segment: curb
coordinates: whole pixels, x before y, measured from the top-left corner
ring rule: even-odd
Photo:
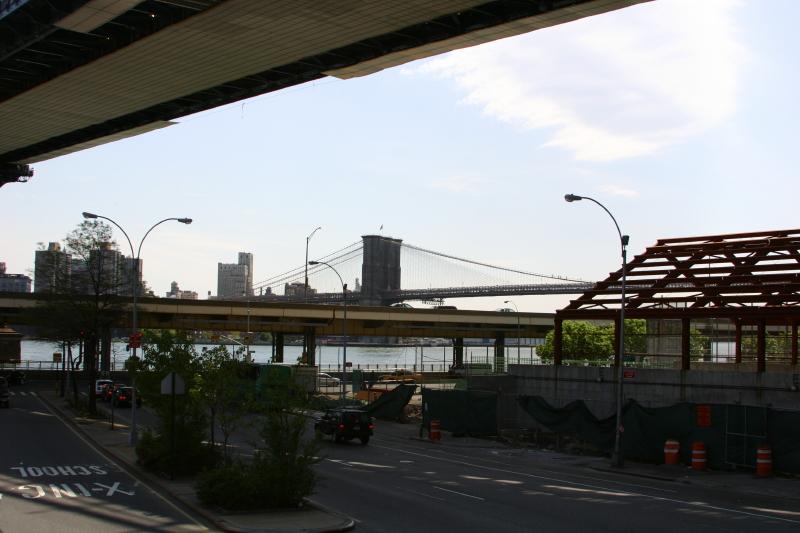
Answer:
[[[61,420],[77,431],[93,445],[97,450],[111,458],[130,475],[143,481],[152,489],[188,514],[192,514],[206,522],[205,526],[211,526],[227,533],[252,533],[256,531],[260,533],[267,533],[271,530],[249,530],[233,527],[224,522],[224,518],[216,516],[204,508],[173,494],[160,480],[127,459],[110,450],[98,442],[93,436],[88,433],[63,409],[41,394],[36,395],[50,408],[60,416]],[[342,524],[331,528],[311,529],[303,529],[302,532],[315,533],[333,533],[350,530],[355,527],[355,519],[308,499],[304,499],[307,504],[312,507],[342,519]]]
[[[141,478],[151,489],[155,491],[185,512],[196,515],[208,524],[220,529],[220,525],[204,512],[170,492],[162,483],[147,472],[142,470],[136,465],[131,463],[125,458],[110,450],[97,441],[93,436],[88,433],[63,409],[56,405],[43,395],[39,393],[38,397],[49,407],[60,416],[61,420],[77,431],[101,453],[110,457],[127,473],[135,478]]]

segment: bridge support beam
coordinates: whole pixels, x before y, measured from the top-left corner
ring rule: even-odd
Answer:
[[[272,363],[284,363],[284,333],[273,333],[273,352]]]
[[[306,327],[304,334],[304,340],[305,352],[303,355],[303,362],[310,366],[316,366],[316,337],[314,327]]]
[[[505,373],[505,334],[498,332],[495,339],[494,362],[494,369],[495,373]]]
[[[453,357],[452,368],[456,369],[460,369],[464,367],[464,341],[463,337],[452,338],[453,346]]]
[[[691,318],[682,318],[681,336],[681,370],[690,370],[691,366]]]
[[[111,370],[111,362],[112,340],[110,327],[107,326],[103,328],[101,335],[101,348],[100,371],[107,372]]]
[[[563,320],[558,318],[554,320],[553,356],[554,358],[553,362],[555,366],[559,366],[562,364],[563,350]]]

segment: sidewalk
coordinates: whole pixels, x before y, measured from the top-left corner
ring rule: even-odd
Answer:
[[[46,403],[63,419],[74,426],[91,442],[152,488],[205,520],[219,529],[228,532],[254,532],[277,533],[312,532],[320,533],[345,531],[353,528],[355,524],[353,519],[331,510],[326,509],[309,500],[303,508],[262,512],[225,514],[203,507],[196,498],[192,480],[171,480],[160,478],[138,468],[134,449],[128,445],[128,427],[117,423],[114,431],[110,430],[110,422],[104,420],[88,419],[77,416],[64,399],[53,392],[41,391],[38,396]]]

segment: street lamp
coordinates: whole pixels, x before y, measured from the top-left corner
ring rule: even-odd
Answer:
[[[342,333],[343,352],[342,363],[342,375],[340,391],[340,400],[344,400],[345,396],[346,380],[346,374],[347,360],[346,356],[347,344],[347,332],[346,328],[347,312],[347,301],[346,297],[347,285],[343,281],[337,270],[332,266],[326,262],[322,261],[310,261],[306,264],[312,266],[322,264],[334,271],[339,278],[342,285],[342,295],[344,308],[343,312]]]
[[[321,226],[317,226],[306,238],[305,261],[305,272],[304,295],[304,303],[307,303],[308,283],[308,266],[309,264],[308,257],[309,241],[317,231],[321,229]]]
[[[511,300],[507,300],[503,303],[513,305],[515,310],[517,314],[517,334],[518,332],[517,339],[517,364],[520,365],[520,344],[521,328],[519,311],[516,304]]]
[[[154,228],[163,223],[169,221],[174,220],[188,225],[192,223],[192,218],[177,218],[173,217],[164,219],[156,223],[148,229],[140,241],[136,254],[134,255],[134,248],[128,235],[122,227],[112,219],[107,217],[88,212],[82,213],[84,219],[101,219],[109,221],[113,224],[122,232],[129,244],[134,262],[134,279],[132,288],[133,296],[133,303],[132,324],[133,334],[138,333],[138,315],[137,313],[139,285],[139,266],[141,249],[144,241],[149,234]],[[129,439],[129,445],[135,446],[138,438],[136,423],[136,397],[135,372],[134,372],[132,384],[133,389],[131,406],[131,425]],[[132,357],[135,361],[137,357],[137,347],[138,341],[133,344],[133,353]]]
[[[600,206],[611,218],[614,223],[620,239],[622,262],[622,276],[620,310],[620,316],[617,379],[616,418],[615,440],[612,455],[612,466],[623,467],[623,457],[621,452],[622,424],[623,385],[624,371],[625,301],[626,277],[626,247],[629,241],[629,236],[622,234],[615,218],[603,204],[593,198],[571,194],[567,194],[564,198],[568,202],[588,200]]]

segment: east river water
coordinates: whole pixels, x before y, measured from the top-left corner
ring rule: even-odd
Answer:
[[[446,371],[453,361],[452,346],[417,346],[410,345],[382,347],[347,346],[347,361],[352,363],[352,369],[379,370],[399,368],[420,369],[420,363],[424,371]],[[62,352],[61,345],[44,341],[22,340],[21,359],[23,364],[48,366],[53,360],[53,354]],[[317,363],[323,371],[339,369],[342,361],[342,346],[318,346],[316,356]],[[474,363],[487,363],[494,357],[494,348],[490,346],[465,346],[464,353],[465,362]],[[112,361],[114,368],[121,368],[130,353],[126,349],[126,343],[114,342],[112,346]],[[272,345],[251,345],[251,355],[256,363],[268,363],[272,355]],[[302,355],[302,345],[284,345],[284,362],[293,363]],[[520,361],[527,362],[536,357],[534,348],[524,345],[519,350]],[[507,362],[512,363],[516,362],[518,354],[516,344],[506,345]],[[214,345],[196,344],[197,350],[216,347]],[[239,346],[229,344],[227,348],[231,351]],[[77,357],[77,348],[73,346],[73,357]]]

